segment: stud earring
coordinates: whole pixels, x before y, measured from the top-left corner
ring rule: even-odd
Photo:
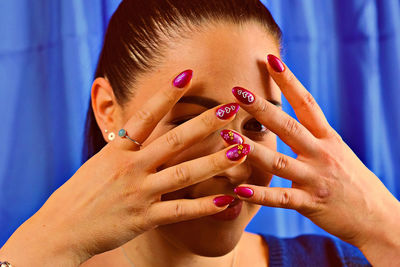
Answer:
[[[114,132],[110,132],[108,135],[108,139],[109,141],[113,141],[115,138],[115,133]],[[105,133],[108,133],[108,131],[109,130],[105,129]]]

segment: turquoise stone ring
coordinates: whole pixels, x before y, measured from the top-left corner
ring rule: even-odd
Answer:
[[[127,133],[125,129],[120,129],[118,133],[119,136],[123,138],[127,136]]]
[[[126,130],[124,129],[120,129],[118,133],[118,135],[122,138],[126,138],[130,140],[140,147],[142,146],[139,142],[129,137]]]

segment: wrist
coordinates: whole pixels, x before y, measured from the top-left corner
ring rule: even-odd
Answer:
[[[13,267],[36,266],[60,266],[64,267],[75,266],[79,266],[84,261],[84,257],[76,253],[75,249],[68,240],[62,238],[62,234],[66,233],[55,232],[47,228],[45,224],[32,224],[31,218],[23,224],[17,229],[0,250],[0,261],[8,261]]]
[[[391,266],[395,262],[400,262],[400,227],[398,227],[398,223],[400,220],[400,204],[396,199],[394,205],[387,206],[380,210],[386,211],[380,219],[376,220],[374,225],[367,233],[368,237],[358,247],[373,266]]]

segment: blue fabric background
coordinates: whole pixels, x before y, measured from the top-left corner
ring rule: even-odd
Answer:
[[[1,0],[0,5],[0,112],[1,116],[0,143],[0,246],[4,243],[17,227],[38,210],[54,190],[64,183],[80,167],[83,128],[92,79],[107,22],[120,0]],[[325,0],[264,0],[284,32],[283,56],[287,64],[315,97],[332,125],[366,165],[378,176],[396,197],[400,197],[400,183],[398,175],[400,171],[400,111],[398,107],[400,100],[400,2],[396,0],[355,0],[351,1]],[[293,236],[303,233],[325,233],[309,221],[293,211],[263,207],[247,228],[248,231],[284,236]],[[273,186],[290,186],[290,182],[274,176]],[[279,151],[295,156],[287,146],[279,141]],[[293,111],[285,100],[283,109],[293,116]]]

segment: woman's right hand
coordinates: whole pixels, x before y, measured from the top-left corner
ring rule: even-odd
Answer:
[[[239,108],[237,104],[230,104],[225,111],[232,109],[229,113],[217,113],[221,106],[208,110],[197,117],[173,129],[141,149],[129,139],[117,137],[83,165],[67,182],[54,192],[38,212],[17,229],[0,252],[0,259],[8,261],[17,266],[76,266],[95,255],[118,247],[144,232],[160,225],[173,223],[214,214],[224,210],[234,198],[230,196],[214,195],[196,199],[185,199],[161,201],[162,194],[180,189],[202,181],[243,162],[249,148],[246,144],[239,158],[229,158],[228,150],[235,150],[238,146],[233,146],[222,151],[170,167],[157,172],[158,167],[182,151],[224,126],[231,121]],[[142,143],[146,140],[158,123],[170,110],[191,85],[189,80],[183,88],[177,88],[173,83],[160,90],[155,96],[142,106],[124,126],[130,138]]]

